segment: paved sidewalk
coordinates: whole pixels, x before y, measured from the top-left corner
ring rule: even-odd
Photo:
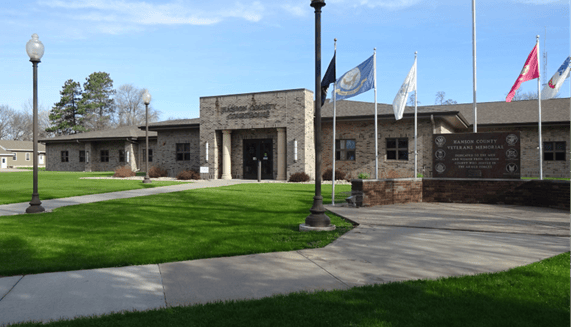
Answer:
[[[142,310],[223,300],[260,298],[280,293],[285,294],[298,291],[345,289],[355,286],[413,279],[433,278],[501,271],[538,261],[570,250],[570,232],[562,223],[570,221],[570,212],[529,207],[418,203],[410,205],[395,205],[371,208],[350,209],[333,207],[328,208],[361,224],[324,248],[207,259],[149,265],[50,273],[0,278],[0,324],[33,320],[46,322],[52,319],[70,319],[78,316],[95,315],[126,310]],[[567,236],[539,235],[536,231],[543,223],[553,227],[552,234],[562,234],[555,230],[562,229]],[[451,228],[457,220],[461,220],[459,229]],[[387,225],[393,220],[399,222],[398,226]],[[522,224],[523,221],[535,221],[530,224]]]
[[[67,206],[117,199],[122,199],[143,196],[158,194],[175,192],[194,189],[216,187],[247,183],[256,183],[256,180],[219,180],[202,180],[195,182],[183,183],[176,185],[124,191],[79,196],[48,200],[42,200],[42,205],[48,212],[56,208]],[[29,206],[29,202],[0,205],[0,216],[23,214]]]

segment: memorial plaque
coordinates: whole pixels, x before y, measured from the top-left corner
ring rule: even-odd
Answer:
[[[499,132],[497,133],[471,133],[449,134],[433,134],[433,177],[438,178],[488,178],[511,179],[520,179],[520,159],[520,132]]]

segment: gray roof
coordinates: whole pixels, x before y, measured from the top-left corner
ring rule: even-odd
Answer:
[[[199,128],[200,122],[200,118],[196,118],[192,119],[181,119],[171,120],[156,122],[149,124],[149,130],[167,129],[165,128],[171,129],[179,127],[183,128],[187,128],[194,127]],[[139,126],[139,128],[145,130],[145,126]]]
[[[477,103],[477,107],[478,125],[528,124],[538,123],[538,100],[525,100],[523,101],[516,101],[508,103],[504,102],[493,102]],[[571,98],[560,98],[556,99],[542,100],[542,122],[547,123],[570,123],[571,117]],[[469,126],[473,126],[474,120],[474,115],[473,102],[468,104],[442,105],[418,106],[418,114],[424,115],[431,114],[451,115],[459,112]],[[372,102],[364,102],[343,100],[336,103],[337,114],[337,118],[348,118],[360,116],[374,116],[374,107]],[[393,117],[393,112],[392,105],[378,103],[378,112],[379,116],[388,116]],[[322,108],[322,116],[328,119],[332,117],[333,108],[333,102],[325,104]],[[404,113],[404,117],[411,116],[414,114],[414,107],[406,107]]]
[[[25,151],[33,151],[33,141],[25,141],[5,140],[0,140],[0,150],[3,149],[7,151],[18,151],[16,150]],[[42,144],[38,144],[38,151],[45,152],[45,146]]]
[[[145,130],[141,130],[136,126],[125,126],[114,129],[98,131],[94,131],[75,134],[54,137],[41,139],[40,141],[45,143],[56,142],[83,141],[96,140],[109,139],[107,140],[116,139],[130,139],[145,138]],[[156,138],[158,133],[149,130],[149,137]]]

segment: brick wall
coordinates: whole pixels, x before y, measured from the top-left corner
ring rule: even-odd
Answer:
[[[149,163],[150,167],[157,166],[167,171],[170,177],[174,177],[180,172],[186,170],[194,170],[199,172],[200,151],[199,128],[189,128],[185,129],[180,129],[164,131],[158,131],[157,142],[150,143],[150,148],[154,152],[153,161]],[[176,161],[176,143],[190,143],[190,161]],[[145,165],[145,161],[140,161]],[[146,168],[142,166],[142,171]],[[142,149],[144,148],[145,144],[143,144]]]
[[[352,195],[356,196],[357,206],[369,206],[417,202],[479,203],[496,204],[508,204],[557,208],[570,210],[570,181],[540,180],[501,180],[449,179],[428,179],[352,180]]]

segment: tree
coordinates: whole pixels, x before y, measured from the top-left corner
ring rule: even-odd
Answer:
[[[407,105],[413,107],[415,104],[415,95],[413,92],[409,97]],[[417,104],[419,105],[422,103],[419,101],[417,101]]]
[[[128,126],[141,125],[145,124],[145,118],[146,114],[145,109],[145,104],[143,103],[142,96],[145,90],[134,87],[132,84],[125,84],[120,86],[114,99],[116,110],[117,119],[116,124],[119,126]],[[160,112],[149,106],[149,121],[154,122],[158,120]]]
[[[87,130],[83,125],[83,116],[85,113],[85,108],[80,107],[80,102],[82,99],[82,91],[79,83],[69,79],[65,83],[60,92],[61,98],[59,102],[55,103],[49,115],[49,118],[51,127],[44,129],[45,131],[54,133],[58,135],[67,135],[85,131]]]
[[[113,87],[113,81],[108,73],[102,72],[93,72],[86,80],[83,87],[84,91],[79,107],[82,110],[84,110],[86,115],[85,124],[88,129],[98,130],[102,130],[111,125],[112,117],[114,110],[114,102],[111,96],[116,93]]]
[[[513,101],[531,100],[538,99],[537,92],[530,91],[528,92],[524,92],[520,89],[518,89],[515,93],[515,94],[512,100]],[[507,98],[507,93],[506,96]]]
[[[33,118],[32,114],[24,111],[16,111],[14,110],[11,114],[7,128],[8,139],[14,140],[25,141],[31,141],[33,138]]]
[[[445,100],[445,92],[441,91],[439,91],[436,93],[436,97],[435,104],[438,105],[450,105],[457,104],[457,101],[450,99]]]
[[[46,109],[43,104],[38,104],[38,134],[39,138],[43,138],[52,137],[55,135],[54,133],[46,130],[50,127],[50,121],[49,119],[50,111]],[[22,106],[24,112],[29,118],[31,120],[30,125],[30,135],[33,135],[33,102],[30,97],[27,102],[25,102]],[[30,136],[30,140],[32,140],[32,136]]]
[[[8,131],[11,121],[14,110],[7,105],[0,105],[0,140],[4,139],[5,140],[10,138],[9,131]]]

